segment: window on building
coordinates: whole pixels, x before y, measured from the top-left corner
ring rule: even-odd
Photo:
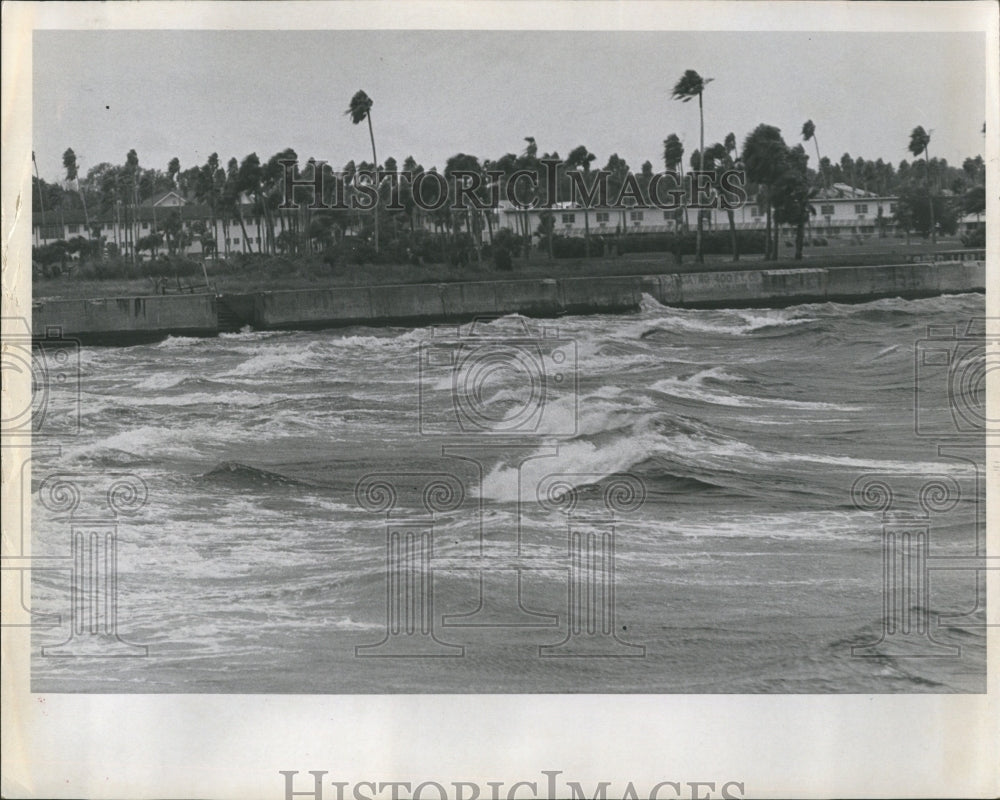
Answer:
[[[563,224],[575,224],[575,214],[569,213],[562,213],[561,217]]]
[[[835,213],[835,207],[831,204],[825,204],[821,206],[821,214],[828,217],[832,217]]]
[[[634,222],[642,221],[644,217],[644,211],[630,211],[630,220]]]
[[[256,243],[259,244],[261,243],[261,238],[262,237],[258,236],[256,238]]]
[[[890,203],[889,205],[889,209],[890,213],[895,213],[897,209],[897,204],[895,203]]]
[[[609,220],[609,212],[596,212],[596,219],[598,223],[607,223]]]
[[[78,234],[80,225],[76,224],[67,224],[67,230],[68,234]]]
[[[855,204],[855,213],[859,215],[864,215],[868,213],[868,204]]]
[[[232,244],[235,245],[239,245],[240,243],[240,238],[233,238]]]
[[[48,224],[46,225],[40,226],[40,239],[58,239],[62,238],[62,231],[59,225]]]
[[[752,217],[757,218],[762,217],[762,210],[757,206],[752,206],[751,211]]]

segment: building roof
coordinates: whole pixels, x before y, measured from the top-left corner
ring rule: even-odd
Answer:
[[[202,220],[209,221],[213,215],[210,205],[185,202],[184,206],[170,206],[140,205],[135,210],[138,222],[161,223],[176,211],[184,221]],[[65,209],[46,209],[44,216],[40,211],[32,213],[32,226],[36,228],[42,225],[52,225],[87,224],[88,218],[81,209]],[[90,211],[89,222],[91,226],[113,224],[117,222],[124,224],[127,215],[131,215],[132,209],[123,207],[117,216],[114,211]],[[251,203],[243,203],[244,216],[248,219],[257,218]],[[215,214],[219,220],[227,218],[227,213],[220,209]]]
[[[186,200],[175,188],[158,193],[143,201],[142,207],[161,206],[179,206],[188,204]]]

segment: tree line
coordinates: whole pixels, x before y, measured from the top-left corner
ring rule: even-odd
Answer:
[[[299,159],[290,146],[263,160],[254,152],[225,162],[214,152],[203,163],[184,168],[175,156],[163,169],[142,165],[135,149],[128,151],[122,164],[99,163],[82,175],[72,147],[63,153],[64,182],[44,182],[35,171],[32,202],[36,220],[54,222],[63,210],[83,211],[86,236],[74,244],[80,252],[97,255],[116,247],[131,254],[164,246],[172,253],[181,250],[197,236],[206,255],[223,256],[215,236],[221,222],[226,249],[234,225],[248,242],[247,217],[260,224],[259,254],[326,253],[345,246],[369,251],[372,259],[410,260],[422,253],[482,260],[484,237],[494,255],[528,256],[535,241],[551,256],[558,235],[549,185],[539,182],[540,224],[532,231],[529,213],[515,215],[514,228],[501,230],[496,212],[454,209],[451,201],[436,211],[424,212],[412,197],[412,183],[402,182],[397,209],[382,201],[371,212],[345,208],[284,210],[284,161]],[[687,188],[675,216],[677,234],[688,231],[687,207],[693,194],[691,172],[745,171],[749,195],[765,216],[765,258],[777,259],[780,229],[795,230],[796,258],[801,257],[805,229],[824,193],[840,182],[883,197],[898,197],[893,219],[904,230],[935,238],[939,230],[952,233],[959,213],[981,213],[985,208],[985,165],[981,156],[965,159],[960,169],[930,155],[931,133],[916,126],[907,146],[914,159],[891,163],[843,154],[838,162],[821,155],[817,127],[811,119],[802,124],[801,141],[788,145],[777,127],[761,123],[740,144],[732,131],[705,146],[704,96],[711,81],[688,69],[673,87],[672,98],[685,103],[698,100],[699,146],[688,154],[679,136],[670,132],[663,141],[662,162],[667,171],[678,173]],[[559,197],[573,196],[580,187],[591,187],[597,156],[581,143],[562,158],[557,151],[540,153],[535,137],[527,136],[521,150],[490,158],[459,152],[448,159],[442,171],[446,179],[457,171],[499,174],[501,183],[523,169],[540,173],[543,160],[557,161],[556,186]],[[338,170],[311,157],[299,166],[304,173],[319,168],[327,171],[326,185],[344,199],[352,194],[356,175],[375,172],[398,173],[401,165],[392,156],[379,163],[372,114],[373,100],[363,91],[355,92],[345,113],[356,126],[366,122],[373,161],[350,161]],[[183,222],[183,210],[165,211],[150,234],[141,236],[142,205],[166,190],[207,208],[208,222]],[[617,194],[629,179],[647,190],[655,169],[647,159],[635,173],[622,156],[612,153],[605,164],[610,193]],[[95,220],[116,221],[123,240],[99,247],[102,230]],[[697,213],[695,258],[701,262],[703,230],[708,211]],[[727,210],[732,258],[740,258],[733,210]],[[584,206],[584,253],[591,256],[590,209]],[[616,236],[629,235],[628,216],[623,208],[614,222]],[[426,169],[410,154],[401,168],[415,177]],[[804,144],[812,142],[818,168],[811,168]],[[388,186],[376,188],[387,202]],[[487,193],[491,184],[484,180],[480,192]]]

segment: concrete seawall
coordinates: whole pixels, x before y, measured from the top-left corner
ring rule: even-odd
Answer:
[[[216,335],[219,329],[218,301],[213,294],[185,295],[92,299],[58,299],[33,302],[32,329],[35,336],[44,336],[47,329],[54,327],[60,328],[63,336],[77,338],[85,342],[110,343],[136,343],[161,339],[168,335],[207,336]]]
[[[162,296],[95,300],[52,300],[35,303],[32,326],[39,336],[52,326],[61,327],[63,335],[98,342],[137,342],[172,335],[211,335],[246,324],[258,329],[310,329],[362,324],[425,323],[518,313],[528,316],[551,317],[567,314],[626,312],[638,308],[645,293],[664,305],[695,308],[777,306],[809,302],[837,301],[856,302],[892,296],[911,298],[985,290],[985,262],[956,261],[861,267],[781,269],[629,276],[515,280],[274,291],[243,294]]]

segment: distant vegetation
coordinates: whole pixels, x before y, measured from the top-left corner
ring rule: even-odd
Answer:
[[[529,229],[528,216],[515,216],[514,228],[499,228],[499,217],[487,211],[453,211],[450,202],[437,212],[422,212],[403,181],[399,210],[389,210],[389,181],[379,187],[382,204],[375,210],[309,210],[306,200],[298,210],[282,209],[284,169],[280,161],[299,157],[291,146],[262,161],[256,152],[224,162],[213,152],[203,164],[183,168],[175,157],[163,169],[141,166],[137,150],[129,150],[123,164],[99,163],[82,175],[72,148],[63,153],[64,182],[52,183],[33,177],[34,220],[58,220],[64,211],[83,212],[84,235],[36,248],[33,255],[39,277],[62,273],[74,262],[81,277],[121,274],[155,276],[160,269],[177,276],[189,270],[179,256],[196,238],[214,265],[242,257],[228,251],[228,237],[216,241],[217,220],[226,231],[234,224],[246,242],[246,216],[262,221],[262,236],[256,247],[258,256],[306,258],[334,269],[347,265],[381,264],[510,270],[519,260],[599,257],[636,252],[672,252],[678,260],[691,253],[699,264],[706,254],[726,254],[735,261],[743,254],[761,254],[770,261],[779,258],[781,230],[790,231],[796,259],[816,240],[808,232],[821,193],[838,182],[897,199],[893,219],[902,230],[926,237],[955,233],[960,215],[985,211],[985,165],[981,156],[965,159],[960,169],[930,155],[932,135],[917,125],[908,144],[914,160],[892,163],[844,154],[835,162],[820,154],[817,126],[809,119],[801,128],[802,141],[813,143],[818,168],[808,166],[809,156],[801,142],[790,146],[776,127],[762,123],[744,137],[741,148],[732,131],[706,147],[703,118],[699,112],[701,145],[685,159],[684,143],[672,132],[663,141],[662,164],[687,182],[688,191],[681,203],[690,203],[690,170],[745,170],[750,199],[767,214],[761,231],[737,231],[730,212],[728,231],[704,231],[700,215],[695,232],[689,230],[684,208],[678,209],[676,234],[630,234],[624,210],[614,235],[591,236],[589,211],[584,210],[584,237],[568,238],[556,235],[554,213],[544,214],[536,230]],[[493,171],[503,186],[518,169],[541,173],[544,158],[558,161],[557,184],[561,198],[570,196],[574,180],[588,186],[597,157],[581,144],[563,158],[556,152],[540,153],[534,137],[526,137],[524,150],[487,158],[459,152],[445,162],[444,176],[461,169],[482,174]],[[329,189],[350,198],[356,174],[374,169],[377,159],[371,113],[374,101],[361,90],[351,98],[347,113],[354,124],[366,123],[373,161],[348,161],[336,174],[327,163]],[[209,221],[185,220],[178,209],[165,209],[151,232],[141,237],[138,208],[168,189],[208,210]],[[697,98],[700,110],[710,82],[689,69],[674,85],[673,98],[686,102]],[[611,193],[618,192],[633,170],[616,152],[605,163]],[[377,165],[387,173],[423,173],[425,169],[411,154],[400,164],[391,156]],[[108,241],[93,220],[117,220],[125,234],[122,241]],[[647,189],[655,168],[648,159],[633,173],[641,189]],[[539,182],[540,206],[552,208],[545,181]],[[315,160],[302,159],[299,168],[307,174]],[[151,256],[139,269],[138,253]]]

